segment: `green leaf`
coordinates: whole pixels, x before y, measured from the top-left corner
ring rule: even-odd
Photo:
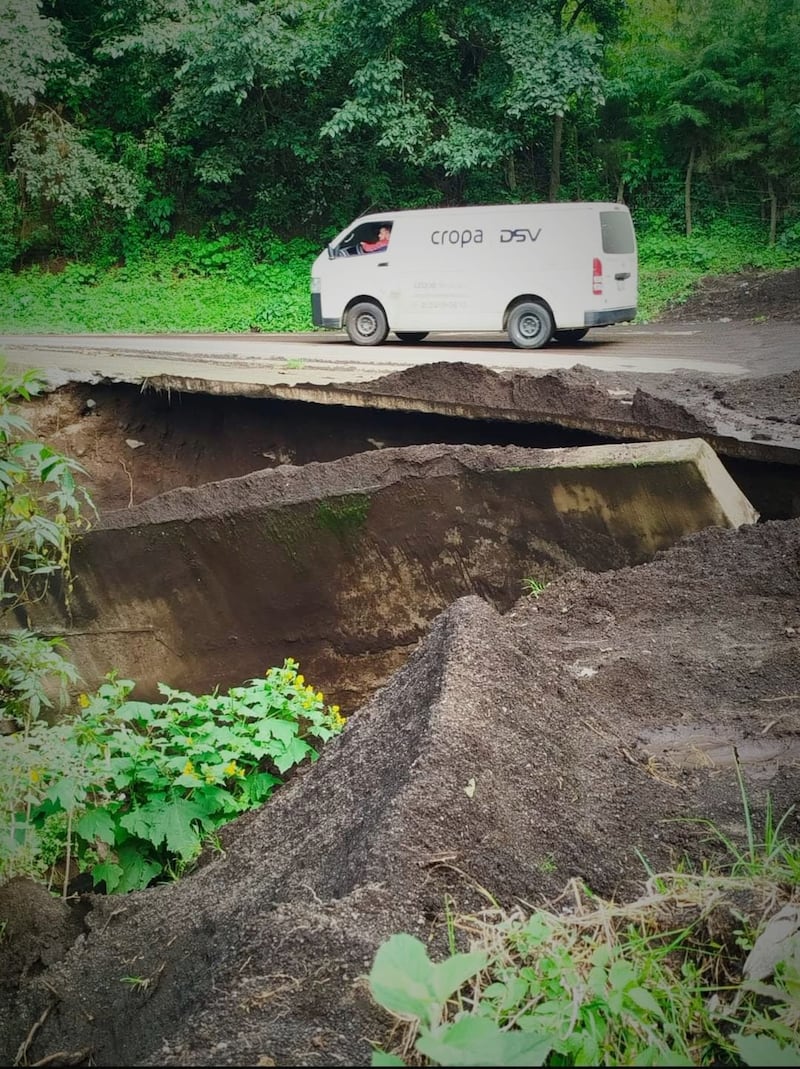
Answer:
[[[626,997],[636,1005],[642,1009],[659,1018],[663,1016],[661,1008],[655,998],[645,989],[638,987],[628,989],[625,993]]]
[[[402,933],[393,936],[379,948],[369,978],[371,991],[375,1000],[392,1012],[402,1015],[416,1017],[430,1026],[436,1025],[443,1004],[472,976],[485,966],[488,956],[484,953],[457,954],[438,964],[431,963],[424,945],[415,937]]]
[[[75,825],[75,829],[78,835],[88,842],[93,842],[98,839],[110,845],[115,842],[116,834],[116,826],[114,820],[106,809],[100,808],[94,808],[88,810]]]
[[[309,753],[313,752],[312,747],[301,739],[294,737],[291,740],[283,754],[273,755],[273,760],[278,770],[282,773],[294,765],[302,762]]]
[[[168,849],[185,860],[194,856],[200,848],[200,836],[193,826],[194,821],[202,822],[207,815],[206,811],[200,806],[188,799],[177,798],[153,808],[142,807],[151,810],[148,814],[151,822],[150,840],[156,847],[165,841]]]
[[[733,1036],[733,1042],[746,1066],[764,1066],[787,1067],[800,1065],[800,1046],[796,1045],[782,1046],[769,1035],[743,1035]]]
[[[375,1050],[372,1055],[371,1062],[371,1066],[375,1067],[388,1066],[396,1067],[406,1065],[403,1059],[396,1055],[379,1050]]]
[[[73,810],[79,802],[84,800],[86,793],[85,786],[77,779],[73,777],[64,777],[50,785],[45,795],[49,800],[57,803],[67,812]]]
[[[445,960],[432,966],[432,979],[434,995],[437,1001],[444,1003],[463,986],[466,981],[484,968],[488,960],[488,954],[481,952],[472,952],[456,954]]]
[[[105,885],[106,891],[109,895],[115,892],[121,881],[124,870],[120,865],[112,861],[104,861],[95,865],[90,869],[94,887],[97,887],[102,881]]]
[[[139,701],[126,701],[115,710],[115,715],[118,719],[126,721],[140,720],[144,723],[148,723],[153,718],[155,707],[150,703]]]
[[[372,996],[379,1004],[392,1013],[408,1017],[415,1017],[428,1024],[431,1005],[435,1000],[433,995],[432,968],[425,946],[416,937],[403,933],[392,936],[378,948],[369,977],[369,985]]]
[[[542,1066],[553,1048],[550,1036],[529,1032],[503,1031],[492,1021],[484,1017],[466,1016],[433,1035],[424,1035],[417,1040],[416,1046],[418,1051],[443,1066]]]
[[[118,859],[123,871],[122,875],[115,889],[115,893],[123,893],[144,888],[162,872],[162,866],[154,861],[150,861],[142,851],[143,846],[130,842],[118,849]]]
[[[286,720],[274,717],[267,717],[258,722],[256,736],[259,741],[266,741],[272,738],[277,739],[288,746],[296,735],[298,730],[296,722]]]

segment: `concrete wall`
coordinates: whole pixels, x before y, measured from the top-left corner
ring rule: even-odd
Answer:
[[[598,571],[642,563],[686,534],[711,525],[736,526],[758,518],[711,448],[699,438],[674,442],[548,450],[468,446],[425,446],[369,452],[330,463],[272,469],[202,487],[169,492],[138,507],[110,514],[77,545],[73,558],[76,581],[68,611],[52,599],[33,623],[64,635],[87,688],[93,688],[110,669],[140,682],[134,697],[157,698],[157,682],[199,693],[240,684],[291,656],[298,660],[307,679],[350,713],[406,658],[435,615],[464,593],[476,593],[504,609],[524,594],[524,578],[544,583],[575,567]]]

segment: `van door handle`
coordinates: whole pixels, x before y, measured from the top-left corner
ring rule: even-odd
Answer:
[[[622,281],[627,279],[631,277],[631,272],[620,272],[615,274],[615,280]]]
[[[389,265],[387,260],[382,262],[380,262],[376,265],[379,267],[386,267]]]

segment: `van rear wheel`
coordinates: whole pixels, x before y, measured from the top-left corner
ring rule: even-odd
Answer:
[[[401,342],[410,343],[417,343],[425,339],[428,335],[429,331],[402,331],[404,332],[396,331],[396,336]]]
[[[355,304],[347,313],[346,322],[346,331],[351,342],[357,345],[372,346],[381,344],[385,339],[388,333],[388,326],[386,316],[381,307],[371,301],[364,301]]]
[[[507,332],[510,340],[514,346],[522,348],[541,348],[549,341],[553,333],[553,319],[546,306],[536,301],[523,301],[512,308],[508,316],[507,325]]]
[[[572,345],[582,340],[588,332],[588,328],[576,328],[572,329],[556,330],[554,334],[554,341],[558,344]]]

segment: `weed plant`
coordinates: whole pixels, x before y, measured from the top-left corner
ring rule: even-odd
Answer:
[[[305,240],[282,241],[271,236],[194,237],[182,235],[135,247],[122,262],[70,262],[25,268],[17,273],[0,271],[0,333],[139,333],[302,332],[311,330],[309,287],[311,264],[320,248]],[[690,239],[680,234],[667,219],[654,216],[637,221],[640,261],[639,322],[655,318],[669,304],[682,301],[703,275],[733,273],[746,268],[777,269],[800,266],[800,241],[794,240],[768,246],[762,229],[722,220],[696,227]]]
[[[372,1065],[611,1065],[799,1065],[800,1061],[800,892],[798,884],[799,847],[788,840],[767,806],[763,836],[757,838],[744,790],[747,843],[742,849],[711,825],[707,827],[725,851],[719,862],[696,871],[686,862],[674,871],[649,873],[642,896],[625,905],[602,900],[580,881],[572,881],[562,897],[545,909],[504,911],[489,896],[492,906],[478,916],[455,915],[448,902],[447,926],[450,957],[434,963],[420,939],[400,932],[379,947],[368,979],[372,997],[396,1019],[389,1051],[375,1049]],[[458,935],[467,951],[454,950]]]
[[[117,893],[143,888],[153,882],[180,876],[197,858],[205,842],[234,817],[263,803],[282,781],[280,777],[302,761],[318,759],[316,746],[340,732],[345,722],[337,706],[325,705],[323,695],[306,682],[296,662],[288,658],[281,668],[269,668],[264,677],[228,691],[197,696],[159,684],[164,703],[129,701],[134,682],[110,676],[94,695],[81,695],[78,712],[51,725],[37,719],[4,740],[0,756],[0,817],[5,830],[0,841],[0,879],[23,873],[61,883],[65,894],[72,869],[91,874],[93,885]]]

